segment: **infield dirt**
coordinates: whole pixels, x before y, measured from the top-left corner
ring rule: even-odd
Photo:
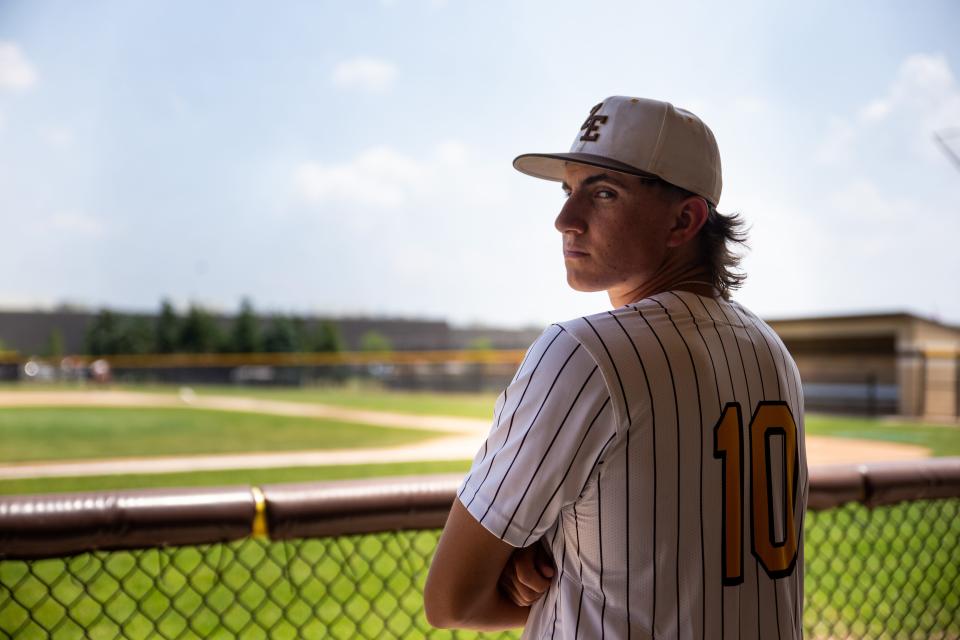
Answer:
[[[172,473],[221,469],[239,469],[472,459],[489,431],[490,423],[486,420],[456,417],[376,411],[317,404],[270,400],[234,396],[200,395],[186,390],[177,395],[121,391],[0,391],[0,407],[56,406],[97,407],[179,407],[248,413],[331,419],[387,427],[448,432],[445,436],[414,444],[395,447],[324,451],[302,451],[137,458],[122,458],[64,462],[10,464],[0,465],[0,479],[145,473]],[[921,446],[871,440],[807,435],[806,440],[808,463],[812,465],[854,463],[925,458],[930,456],[930,449]]]

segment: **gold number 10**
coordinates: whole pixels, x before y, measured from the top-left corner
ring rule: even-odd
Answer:
[[[795,524],[797,457],[797,427],[788,405],[781,401],[761,401],[757,406],[749,425],[750,487],[744,487],[743,466],[743,424],[740,404],[736,402],[727,403],[714,429],[714,456],[723,462],[723,479],[722,576],[724,585],[736,585],[743,581],[743,524],[742,510],[745,490],[749,488],[749,496],[752,552],[771,578],[781,578],[793,573],[797,556],[798,540]],[[782,486],[773,488],[771,437],[783,437]],[[782,490],[783,540],[777,540],[773,509],[774,491]]]

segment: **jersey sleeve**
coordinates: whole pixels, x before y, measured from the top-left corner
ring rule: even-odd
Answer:
[[[604,452],[617,435],[616,421],[606,383],[592,356],[574,337],[558,325],[550,325],[532,345],[512,381],[497,400],[491,432],[476,456],[471,469],[458,491],[458,498],[478,522],[495,535],[515,547],[525,547],[538,539],[558,520],[561,509],[577,500]]]

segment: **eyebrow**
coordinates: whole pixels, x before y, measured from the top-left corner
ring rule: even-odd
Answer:
[[[603,181],[607,181],[623,188],[627,188],[625,184],[619,180],[607,173],[599,173],[588,177],[582,181],[582,186],[588,186],[595,183]],[[563,180],[561,183],[561,188],[565,191],[570,191],[572,190],[568,184]]]

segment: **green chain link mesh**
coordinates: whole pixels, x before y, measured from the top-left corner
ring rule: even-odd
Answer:
[[[836,509],[808,513],[805,546],[805,599],[804,624],[806,638],[902,638],[931,639],[960,638],[960,499],[904,502],[895,506],[870,509],[858,504],[849,504]]]
[[[481,634],[433,630],[422,614],[422,589],[440,531],[427,530],[276,542],[248,538],[234,543],[125,551],[85,553],[71,557],[30,561],[0,560],[0,635],[12,638],[175,639],[225,637],[262,638],[435,638],[516,637],[520,634]],[[916,501],[872,510],[857,504],[807,515],[805,555],[806,589],[804,624],[807,638],[960,638],[960,500]]]

